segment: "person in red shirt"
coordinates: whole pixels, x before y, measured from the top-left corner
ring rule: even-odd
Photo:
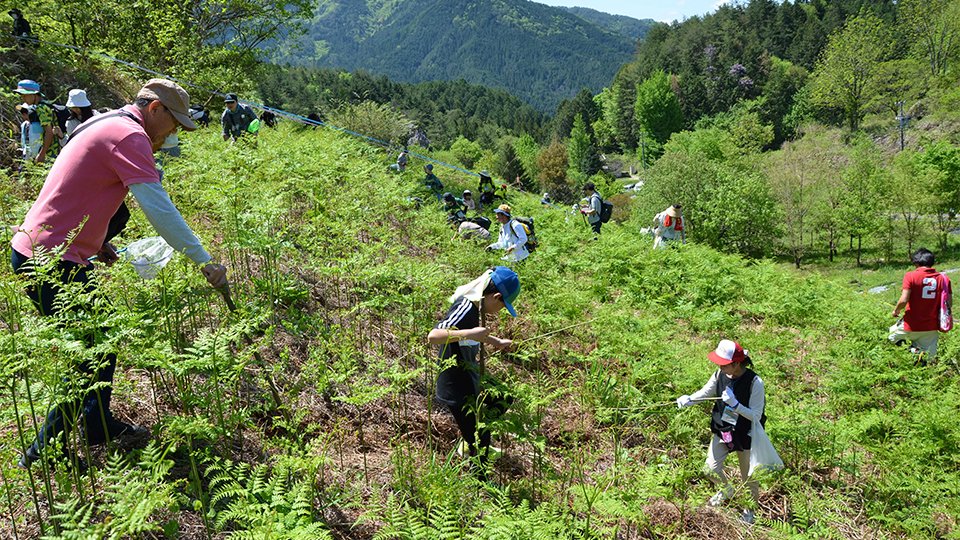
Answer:
[[[910,339],[913,351],[925,354],[929,359],[936,358],[939,330],[940,290],[947,286],[949,295],[947,305],[952,308],[952,294],[949,290],[949,282],[933,268],[935,261],[934,253],[924,248],[920,248],[911,257],[916,269],[906,273],[903,279],[901,296],[892,313],[893,317],[899,318],[905,307],[904,317],[891,327],[889,339],[897,345]]]

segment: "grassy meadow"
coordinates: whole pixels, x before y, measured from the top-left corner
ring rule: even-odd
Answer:
[[[490,356],[486,370],[513,390],[515,405],[495,428],[494,445],[503,449],[489,483],[478,482],[455,451],[459,435],[452,417],[431,400],[439,363],[424,337],[448,307],[447,296],[500,259],[470,241],[456,241],[435,204],[414,205],[422,169],[415,159],[403,176],[386,172],[393,156],[338,134],[286,125],[263,131],[256,144],[225,144],[215,128],[182,136],[183,156],[166,163],[164,185],[204,242],[231,273],[233,312],[184,257],[178,256],[153,280],[141,280],[127,262],[99,271],[102,297],[77,299],[97,306],[68,325],[38,318],[7,263],[0,265],[0,351],[4,382],[0,396],[0,536],[7,538],[403,538],[456,539],[611,538],[958,538],[960,463],[958,342],[953,334],[942,335],[939,360],[924,366],[885,340],[896,289],[877,295],[861,292],[871,286],[899,281],[906,265],[868,274],[796,272],[774,262],[742,259],[694,244],[655,253],[633,225],[608,224],[597,242],[578,216],[539,206],[537,196],[510,192],[515,214],[535,216],[541,248],[517,268],[522,284],[516,320],[505,314],[490,323],[496,335],[516,340],[515,350]],[[715,490],[702,471],[709,435],[707,405],[678,410],[673,400],[698,389],[713,371],[705,355],[724,337],[747,347],[767,388],[767,430],[787,468],[764,477],[756,525],[741,525],[738,510],[753,503],[742,486],[732,504],[715,510],[704,504]],[[93,465],[85,474],[36,464],[28,473],[14,465],[49,405],[78,388],[68,376],[83,354],[74,328],[109,328],[100,349],[120,356],[112,407],[121,419],[152,428],[146,447],[81,448]],[[18,225],[44,179],[35,172],[0,182],[0,213],[4,224]],[[119,245],[156,234],[136,209]],[[437,169],[442,181],[473,189],[475,180]]]

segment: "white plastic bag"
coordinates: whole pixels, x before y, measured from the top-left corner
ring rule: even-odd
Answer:
[[[174,249],[166,243],[162,237],[156,236],[142,239],[129,244],[126,249],[125,256],[131,263],[140,277],[144,279],[154,279],[162,268],[169,262],[173,255]]]
[[[784,464],[776,451],[767,435],[759,422],[754,422],[751,437],[750,465],[748,476],[754,476],[755,472],[763,470],[778,470],[783,468]]]

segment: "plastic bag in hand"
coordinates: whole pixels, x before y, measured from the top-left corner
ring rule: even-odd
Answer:
[[[131,262],[139,276],[144,279],[154,279],[170,260],[173,256],[174,250],[162,237],[156,236],[142,239],[127,245],[125,256]]]

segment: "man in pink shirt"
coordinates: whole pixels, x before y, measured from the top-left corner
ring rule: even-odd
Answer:
[[[167,137],[181,128],[188,131],[197,128],[189,115],[189,96],[180,86],[166,79],[152,79],[143,86],[133,104],[91,120],[76,131],[72,140],[54,163],[38,196],[12,240],[12,263],[16,273],[32,275],[27,292],[42,315],[55,316],[61,304],[54,302],[64,283],[79,283],[92,292],[90,259],[95,256],[108,265],[118,259],[108,237],[112,217],[118,212],[129,190],[134,195],[149,221],[169,244],[195,262],[211,286],[219,288],[227,284],[225,266],[214,263],[161,186],[153,156]],[[123,435],[146,435],[147,431],[115,419],[110,411],[111,388],[117,355],[110,353],[80,363],[81,376],[89,380],[88,384],[101,383],[98,390],[91,389],[82,398],[58,404],[48,414],[45,424],[20,461],[20,466],[27,467],[41,457],[43,450],[52,439],[66,433],[81,419],[89,444],[98,444]],[[44,265],[59,247],[64,251],[51,275],[34,275],[34,268]],[[90,347],[97,341],[94,335],[87,335],[86,340]]]
[[[937,353],[939,330],[940,291],[942,287],[949,287],[947,280],[934,269],[935,259],[934,254],[925,248],[920,248],[911,257],[916,269],[905,274],[902,284],[902,293],[892,313],[893,317],[898,318],[901,312],[906,309],[902,320],[890,328],[889,340],[896,343],[910,340],[915,351],[924,353],[929,360],[935,358]],[[952,307],[952,294],[947,301],[948,306]]]

